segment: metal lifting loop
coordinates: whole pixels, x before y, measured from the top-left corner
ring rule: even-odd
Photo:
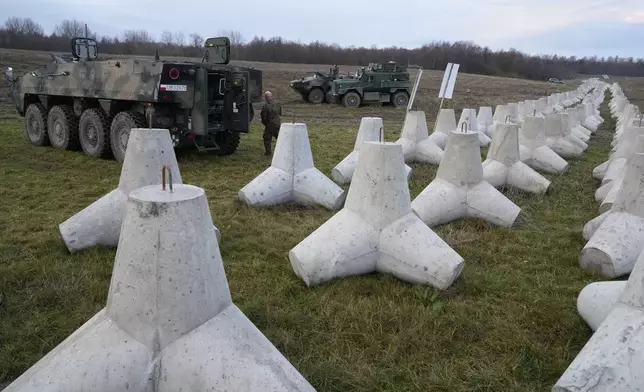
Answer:
[[[505,122],[508,123],[510,122],[511,116],[512,115],[507,115],[505,119]]]
[[[172,172],[170,168],[166,165],[165,164],[162,168],[162,190],[165,191],[166,189],[166,170],[167,170],[169,181],[169,188],[170,192],[173,192],[172,176]]]
[[[461,132],[467,132],[468,130],[468,126],[467,122],[463,122],[461,125]]]

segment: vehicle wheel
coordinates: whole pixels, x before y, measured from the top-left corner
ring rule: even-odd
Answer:
[[[313,88],[308,94],[308,101],[313,104],[319,104],[323,103],[324,99],[324,93],[321,89],[317,88]]]
[[[345,94],[342,100],[344,106],[346,107],[355,108],[359,107],[361,103],[361,99],[359,95],[355,92],[347,92],[349,93]]]
[[[32,145],[37,146],[45,146],[50,145],[50,143],[47,131],[46,110],[42,104],[38,103],[33,103],[28,106],[25,113],[24,126],[25,134]]]
[[[118,162],[123,162],[125,157],[126,150],[131,128],[145,128],[146,124],[145,117],[142,113],[132,112],[120,112],[113,118],[110,128],[110,138],[111,150],[114,157]]]
[[[403,108],[407,106],[409,101],[409,97],[406,91],[398,91],[392,95],[392,103],[394,107],[399,108]]]
[[[66,105],[55,105],[49,112],[47,122],[47,129],[50,142],[53,147],[66,150],[78,150],[80,146],[79,143],[78,121],[74,114],[73,107]]]
[[[111,155],[110,142],[110,127],[108,119],[104,112],[100,109],[96,108],[91,108],[84,111],[79,120],[79,138],[82,149],[89,156],[100,158],[107,158]]]
[[[219,149],[216,154],[222,156],[233,154],[237,149],[240,143],[240,134],[237,132],[225,131],[217,132],[214,137]]]

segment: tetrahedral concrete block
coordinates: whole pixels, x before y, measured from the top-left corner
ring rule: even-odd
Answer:
[[[441,109],[438,116],[434,132],[429,135],[429,139],[432,141],[444,151],[446,144],[449,137],[450,132],[456,130],[456,124],[455,113],[453,109]]]
[[[508,122],[512,122],[512,121],[508,107],[505,105],[497,105],[494,112],[493,117],[493,124],[487,128],[487,135],[491,138],[493,137],[497,126],[504,123]]]
[[[585,143],[589,141],[592,133],[588,130],[582,127],[577,120],[577,108],[569,108],[564,112],[568,115],[564,117],[567,119],[568,123],[567,122],[571,134],[578,138]]]
[[[404,122],[400,138],[394,143],[402,145],[405,159],[405,162],[410,163],[417,162],[438,165],[443,157],[443,150],[433,141],[429,137],[425,113],[422,111],[407,111]]]
[[[478,218],[503,227],[511,227],[520,213],[520,208],[507,198],[484,179],[477,133],[454,131],[450,136],[446,147],[445,154],[437,172],[436,177],[412,202],[412,209],[428,226],[432,227],[463,218]]]
[[[143,186],[158,184],[162,182],[161,167],[167,166],[173,179],[177,183],[182,183],[182,180],[169,131],[165,129],[141,129],[135,128],[130,131],[125,157],[122,166],[118,187],[96,201],[59,225],[59,231],[69,251],[73,253],[95,246],[116,247],[118,243],[120,234],[122,221],[128,194],[133,190]]]
[[[481,106],[478,113],[477,118],[477,123],[479,131],[484,133],[486,136],[491,137],[490,133],[493,132],[490,128],[492,128],[494,124],[493,116],[492,107],[488,106]]]
[[[461,116],[459,122],[457,126],[457,130],[464,130],[471,131],[476,133],[479,139],[480,147],[487,147],[491,143],[491,139],[485,134],[478,129],[476,110],[467,108],[462,110]]]
[[[566,126],[568,121],[565,113],[555,113],[546,115],[546,144],[559,155],[564,158],[577,158],[581,156],[587,147],[585,143],[574,136],[570,134],[570,128]]]
[[[318,170],[314,165],[306,124],[300,123],[282,123],[280,129],[271,166],[241,189],[238,195],[239,199],[250,206],[267,206],[293,202],[304,205],[311,205],[318,204],[330,210],[338,210],[344,202],[345,194],[344,190]]]
[[[362,147],[357,168],[348,193],[345,207],[296,246],[289,253],[289,258],[296,275],[310,287],[333,279],[369,273],[375,271],[392,274],[400,279],[413,283],[430,285],[442,290],[448,288],[459,275],[464,265],[463,259],[413,213],[410,204],[410,196],[404,169],[404,158],[401,145],[393,143],[366,142]]]
[[[598,130],[599,126],[603,123],[603,119],[599,115],[595,113],[595,109],[593,103],[584,103],[580,105],[583,107],[583,116],[585,117],[582,121],[582,125],[594,133]]]
[[[612,278],[618,277],[630,273],[637,258],[644,247],[644,193],[642,187],[644,183],[644,154],[638,153],[633,155],[625,173],[620,192],[610,210],[590,221],[584,226],[584,238],[590,238],[580,253],[580,264],[582,268],[599,272],[603,275]]]
[[[106,306],[76,331],[7,387],[6,392],[96,391],[100,392],[127,391],[141,392],[154,391],[315,391],[289,362],[233,303],[231,297],[205,194],[202,188],[174,183],[168,190],[156,185],[136,189],[129,194]]]
[[[518,126],[514,124],[500,124],[496,132],[488,151],[487,158],[482,164],[483,168],[484,180],[497,188],[507,185],[528,192],[538,194],[544,194],[550,186],[550,181],[520,160]]]
[[[362,144],[367,141],[379,141],[381,137],[381,131],[383,124],[382,118],[378,117],[363,117],[361,120],[353,151],[332,169],[331,176],[334,181],[339,184],[349,184],[353,176],[359,157],[359,151]],[[412,168],[405,164],[407,179],[411,176]]]
[[[564,173],[568,170],[569,164],[546,144],[545,117],[539,114],[536,116],[525,116],[523,126],[519,131],[519,141],[520,159],[532,168],[538,171],[555,174],[560,174]]]
[[[519,124],[520,120],[519,116],[519,112],[518,103],[514,102],[510,103],[506,105],[508,112],[509,117],[510,115],[510,122],[512,122],[516,124]]]
[[[624,143],[620,144],[620,149],[614,155],[614,159],[609,160],[609,165],[603,180],[603,184],[595,193],[596,199],[602,201],[599,209],[600,213],[608,211],[612,206],[617,198],[622,186],[623,180],[627,167],[636,163],[632,158],[635,153],[644,153],[644,127],[642,131],[632,143]]]
[[[644,361],[644,291],[644,260],[641,254],[627,282],[605,282],[595,283],[585,288],[586,293],[578,299],[578,308],[585,313],[585,317],[595,332],[557,382],[553,390],[558,392],[605,391],[644,391],[644,379],[640,366]],[[600,301],[595,303],[587,302],[594,299]]]

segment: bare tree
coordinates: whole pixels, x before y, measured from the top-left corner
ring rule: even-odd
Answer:
[[[193,47],[201,47],[204,43],[204,38],[200,35],[196,33],[192,33],[191,35],[190,33],[190,42]]]
[[[143,30],[128,30],[123,33],[124,42],[129,43],[140,44],[145,43],[149,43],[154,41],[147,31]]]
[[[183,32],[178,32],[174,33],[174,43],[179,46],[184,46],[185,44],[185,36]]]
[[[8,32],[19,35],[33,35],[44,36],[44,30],[42,26],[34,21],[30,18],[11,17],[6,20],[5,24],[5,28]]]
[[[161,42],[167,46],[169,46],[168,47],[172,45],[174,41],[173,33],[169,31],[165,30],[161,33]]]
[[[60,37],[70,38],[75,37],[85,37],[85,22],[73,19],[75,20],[63,20],[60,24],[56,25],[54,29],[53,34]],[[92,31],[88,28],[87,32],[87,36],[92,38],[96,38],[96,33]]]

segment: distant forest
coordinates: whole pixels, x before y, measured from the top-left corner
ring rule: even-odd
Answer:
[[[231,41],[231,56],[233,60],[317,64],[365,65],[371,62],[395,61],[399,63],[419,65],[424,69],[443,70],[448,62],[460,63],[460,72],[468,73],[542,80],[552,77],[573,78],[578,74],[625,76],[644,76],[644,59],[612,57],[568,57],[553,55],[531,56],[513,49],[494,51],[471,42],[432,42],[415,49],[393,47],[383,48],[345,47],[321,42],[305,43],[291,41],[278,37],[269,38],[257,37],[247,40],[238,31],[219,31],[217,35],[227,35]],[[157,49],[161,56],[201,57],[204,38],[196,33],[187,35],[182,32],[164,31],[157,40],[144,30],[127,30],[119,37],[100,36],[97,32],[89,30],[87,35],[99,41],[99,53],[118,54],[154,55]],[[70,52],[70,37],[85,35],[85,23],[77,20],[65,20],[58,24],[50,34],[46,33],[41,25],[29,18],[9,17],[0,30],[0,48]]]

